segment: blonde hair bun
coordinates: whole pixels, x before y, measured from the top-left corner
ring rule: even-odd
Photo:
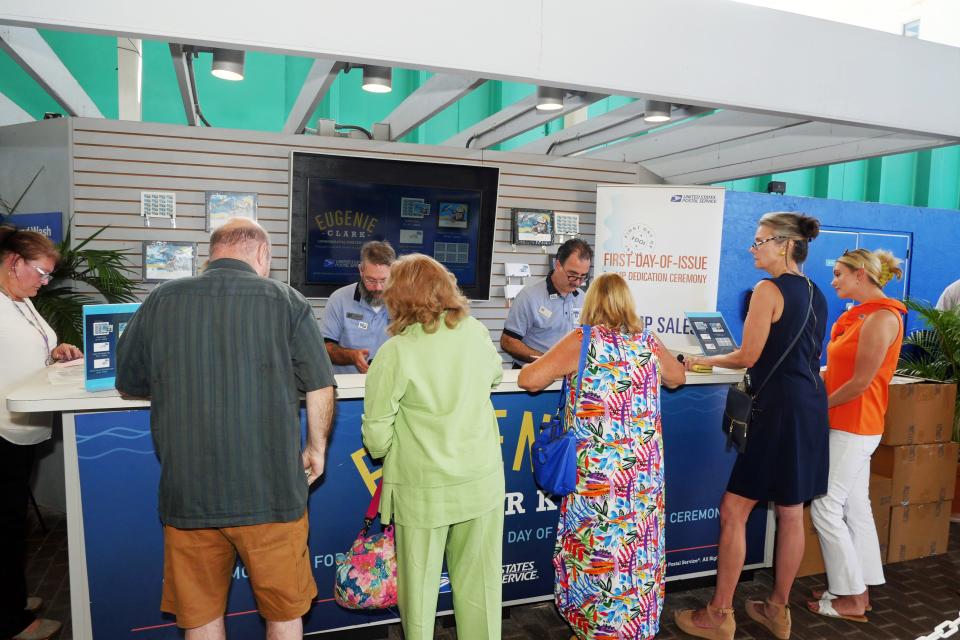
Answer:
[[[900,266],[903,261],[888,250],[879,249],[872,252],[880,264],[880,269],[876,279],[878,285],[882,288],[890,281],[895,278],[900,281],[903,276],[903,272]]]

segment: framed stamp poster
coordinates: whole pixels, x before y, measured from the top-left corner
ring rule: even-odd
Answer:
[[[246,218],[252,220],[257,220],[257,194],[250,192],[240,192],[206,191],[205,196],[206,226],[207,231],[212,231],[220,227],[229,219],[235,217]]]
[[[512,217],[513,239],[513,244],[544,245],[554,245],[554,222],[553,211],[536,209],[515,209],[511,210]]]
[[[143,269],[143,282],[161,282],[196,275],[197,255],[197,243],[155,240],[142,242]]]

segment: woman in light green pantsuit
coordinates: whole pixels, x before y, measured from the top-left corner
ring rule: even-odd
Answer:
[[[364,444],[373,458],[384,458],[381,520],[395,523],[398,564],[398,593],[401,618],[406,640],[433,639],[442,561],[446,556],[459,640],[498,640],[501,636],[501,583],[504,477],[499,430],[489,394],[502,378],[502,362],[484,325],[469,315],[466,299],[460,293],[453,275],[431,257],[413,253],[394,262],[383,296],[391,317],[390,339],[381,346],[367,374],[362,432]]]

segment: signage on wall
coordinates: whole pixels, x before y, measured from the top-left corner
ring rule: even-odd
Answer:
[[[20,213],[9,216],[4,220],[5,223],[10,224],[21,230],[33,231],[45,236],[49,239],[56,245],[62,242],[64,234],[63,229],[63,216],[61,212],[50,212],[46,213]]]

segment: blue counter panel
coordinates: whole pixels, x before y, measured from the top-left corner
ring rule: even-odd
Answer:
[[[148,410],[76,414],[75,418],[93,635],[97,638],[181,638],[170,617],[159,611],[162,576],[162,530],[156,507],[160,469],[149,432]],[[718,424],[727,386],[706,384],[664,393],[663,407],[666,460],[667,548],[668,580],[715,570],[719,502],[735,455],[725,450]],[[305,620],[305,633],[393,621],[399,617],[395,610],[370,615],[343,610],[331,600],[335,554],[347,549],[358,531],[379,469],[365,454],[360,441],[361,400],[340,400],[328,453],[326,475],[310,494],[310,546],[320,595]],[[529,448],[536,427],[556,407],[557,391],[532,396],[525,393],[500,393],[493,396],[501,431],[507,490],[504,542],[504,602],[550,597],[553,585],[551,560],[558,514],[556,505],[536,490],[531,473]],[[243,567],[237,565],[228,605],[227,630],[230,638],[263,638],[263,628]],[[757,508],[748,524],[747,565],[763,562],[766,510]],[[452,609],[448,583],[443,582],[438,610]]]

